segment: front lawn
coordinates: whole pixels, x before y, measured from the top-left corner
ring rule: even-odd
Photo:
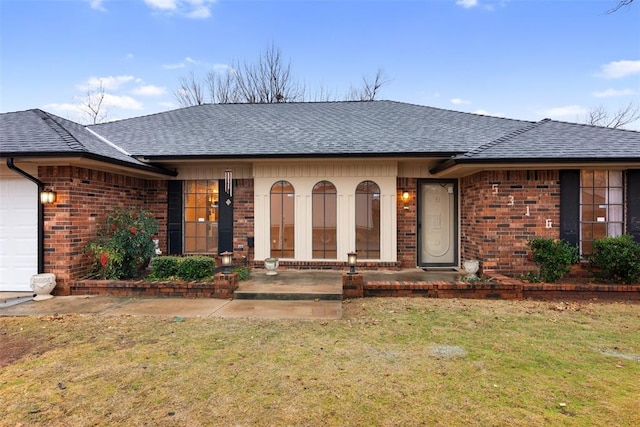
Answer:
[[[640,304],[369,298],[345,302],[343,319],[335,321],[283,321],[244,319],[164,319],[145,317],[55,316],[0,319],[0,425],[181,425],[319,425],[323,426],[362,425],[603,425],[640,426],[638,403],[640,390]]]

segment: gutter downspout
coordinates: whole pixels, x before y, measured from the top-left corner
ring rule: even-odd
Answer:
[[[15,166],[13,157],[8,157],[6,163],[8,168],[12,170],[36,184],[38,188],[37,201],[38,209],[37,213],[38,219],[37,237],[38,243],[38,260],[37,273],[40,274],[44,272],[44,208],[42,203],[40,203],[40,192],[44,189],[44,185],[41,181]]]

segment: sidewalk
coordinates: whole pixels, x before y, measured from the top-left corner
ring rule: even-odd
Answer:
[[[342,301],[307,301],[239,300],[164,298],[141,298],[102,296],[59,296],[45,301],[30,301],[8,306],[0,306],[0,317],[15,316],[31,316],[75,314],[118,316],[122,315],[191,318],[251,318],[274,319],[340,319],[342,315]],[[0,302],[8,298],[4,295],[0,295]]]

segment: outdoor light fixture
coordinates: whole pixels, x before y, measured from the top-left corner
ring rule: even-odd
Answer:
[[[349,274],[356,274],[355,267],[357,263],[357,253],[355,252],[350,252],[347,254],[348,258],[347,262],[350,269],[348,273]]]
[[[55,202],[56,200],[56,192],[50,189],[46,189],[40,192],[40,200],[42,204],[51,204]]]
[[[404,191],[401,196],[401,199],[405,204],[409,202],[410,198],[410,194],[409,191]]]
[[[232,262],[233,252],[226,251],[220,254],[223,268],[223,273],[226,274],[231,274],[231,266]]]

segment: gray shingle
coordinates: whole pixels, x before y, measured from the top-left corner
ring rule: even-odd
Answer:
[[[200,156],[223,157],[345,155],[365,154],[392,155],[406,154],[425,155],[432,153],[463,153],[531,123],[522,121],[477,115],[390,101],[367,102],[284,103],[280,104],[215,104],[196,106],[135,118],[90,126],[95,131],[134,155],[143,157]]]
[[[458,159],[461,164],[465,161],[508,160],[549,160],[618,159],[622,160],[640,159],[640,132],[555,121],[546,119],[514,132],[460,156]]]
[[[0,152],[2,156],[29,155],[55,155],[59,156],[70,155],[95,156],[139,167],[152,168],[130,156],[106,142],[81,125],[38,109],[0,114]]]

